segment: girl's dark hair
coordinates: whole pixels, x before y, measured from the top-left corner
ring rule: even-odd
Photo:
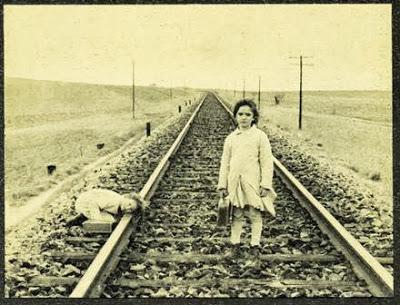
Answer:
[[[234,105],[233,112],[234,117],[236,118],[236,115],[240,107],[245,106],[249,106],[252,112],[254,117],[252,122],[251,125],[257,124],[259,119],[259,113],[255,102],[251,99],[243,99],[241,100],[240,100]]]

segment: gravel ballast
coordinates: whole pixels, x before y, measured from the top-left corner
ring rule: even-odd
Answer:
[[[330,211],[333,215],[372,255],[380,257],[393,256],[393,216],[390,204],[375,198],[374,194],[354,176],[343,172],[332,164],[317,158],[304,149],[305,145],[294,140],[289,134],[278,128],[268,125],[262,125],[264,131],[268,134],[274,155],[306,188],[312,195]]]
[[[57,199],[45,206],[33,217],[11,229],[5,237],[5,296],[10,297],[24,297],[35,296],[39,292],[26,284],[26,280],[44,272],[50,275],[61,275],[68,272],[69,265],[59,264],[49,264],[45,258],[48,250],[66,249],[67,245],[62,239],[69,234],[77,236],[80,232],[71,232],[65,226],[67,219],[76,214],[74,208],[75,200],[81,192],[93,188],[104,188],[119,192],[140,191],[150,175],[188,120],[197,105],[193,105],[184,110],[181,114],[171,118],[153,132],[149,138],[144,137],[100,168],[95,169],[85,177],[69,191],[61,194]],[[47,288],[47,293],[40,296],[64,297],[68,292],[61,288]],[[128,189],[124,188],[124,176],[128,181]],[[127,172],[134,172],[135,176],[131,178]],[[116,181],[115,175],[123,178]]]

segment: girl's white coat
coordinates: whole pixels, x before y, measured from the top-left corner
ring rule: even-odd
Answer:
[[[245,205],[249,205],[261,210],[261,211],[270,210],[268,205],[277,197],[272,187],[273,169],[273,159],[270,144],[268,138],[265,133],[254,125],[250,128],[243,131],[237,129],[230,134],[225,140],[223,153],[221,163],[219,178],[218,189],[226,188],[228,191],[228,196],[233,205],[239,207],[244,208]],[[267,198],[263,200],[260,196],[260,186],[269,190]]]

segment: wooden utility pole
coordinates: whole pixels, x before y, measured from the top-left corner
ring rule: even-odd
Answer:
[[[245,78],[243,81],[243,88],[242,97],[244,100],[245,96]]]
[[[135,82],[134,65],[134,61],[132,62],[133,68],[133,72],[132,77],[133,75],[132,86],[132,119],[135,119]]]
[[[258,94],[258,109],[260,112],[260,95],[261,97],[260,90],[261,78],[259,75],[259,79]]]
[[[148,138],[151,134],[151,124],[152,123],[148,122],[146,124],[146,135]]]
[[[299,98],[299,127],[298,127],[301,131],[302,127],[302,56],[300,56],[300,81]]]
[[[298,125],[298,129],[301,130],[302,128],[302,78],[303,58],[313,58],[309,56],[302,56],[301,54],[299,58],[300,62],[300,73],[299,80],[300,84],[299,93],[299,114]],[[309,66],[314,66],[311,64],[303,64]],[[291,58],[296,58],[297,60],[297,57],[288,57]]]

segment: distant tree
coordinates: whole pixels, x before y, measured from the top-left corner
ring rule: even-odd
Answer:
[[[275,100],[275,104],[278,105],[282,102],[283,102],[284,98],[284,94],[276,94],[274,97]]]

